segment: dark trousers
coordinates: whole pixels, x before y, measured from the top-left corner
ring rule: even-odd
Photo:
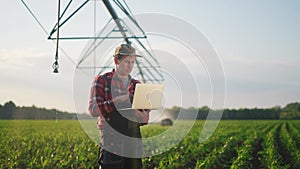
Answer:
[[[134,158],[122,157],[111,153],[104,150],[102,150],[102,155],[100,155],[100,161],[99,159],[101,169],[141,169],[142,167],[142,163],[141,158]]]
[[[137,158],[123,157],[117,154],[122,154],[124,151],[132,153],[141,155],[142,151],[141,150],[142,145],[141,141],[136,141],[128,140],[120,138],[120,134],[125,135],[132,138],[141,138],[141,135],[139,125],[135,122],[130,121],[120,115],[116,113],[111,115],[111,119],[109,122],[109,127],[105,127],[101,129],[101,146],[99,152],[98,161],[101,169],[142,169],[142,162],[141,158]]]

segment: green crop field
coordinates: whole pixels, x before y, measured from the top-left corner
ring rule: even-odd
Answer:
[[[194,126],[188,134],[179,144],[167,151],[161,154],[143,159],[144,168],[168,168],[172,169],[193,168],[275,168],[289,168],[300,169],[300,121],[252,121],[221,121],[217,129],[210,138],[201,144],[198,142],[201,129],[205,121],[197,121]],[[32,121],[20,120],[0,120],[0,168],[93,168],[97,167],[96,160],[97,152],[99,147],[95,142],[91,140],[83,130],[79,122],[75,120],[56,121],[46,120],[36,120]],[[142,128],[142,133],[145,138],[169,129],[165,126],[155,125],[149,125]]]

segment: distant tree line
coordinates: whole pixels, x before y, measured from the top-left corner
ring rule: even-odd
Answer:
[[[291,103],[282,108],[280,106],[276,106],[271,108],[249,108],[231,109],[217,110],[213,110],[206,106],[199,108],[192,107],[186,109],[175,106],[170,109],[167,109],[167,114],[165,115],[169,117],[172,119],[187,119],[185,120],[192,119],[206,119],[210,111],[213,119],[215,113],[219,113],[223,111],[222,115],[222,119],[242,119],[240,120],[247,119],[267,119],[273,120],[286,119],[300,119],[300,103],[295,102],[297,103]]]
[[[4,104],[5,105],[0,105],[0,119],[77,119],[76,113],[71,113],[60,111],[55,109],[51,109],[39,108],[33,105],[34,106],[28,107],[18,107],[11,101],[9,101]]]
[[[300,119],[300,103],[294,102],[296,103],[291,103],[282,108],[280,106],[276,106],[271,108],[251,108],[229,109],[224,109],[222,115],[222,119],[268,119],[272,120],[285,119]],[[15,105],[12,101],[8,101],[2,105],[0,103],[0,119],[78,119],[76,118],[85,119],[91,119],[88,114],[80,114],[79,116],[75,113],[64,112],[55,109],[51,109],[39,108],[35,106],[27,107],[19,107]],[[213,110],[206,106],[199,108],[192,107],[190,108],[182,108],[175,106],[169,109],[166,109],[165,114],[168,117],[172,119],[180,119],[184,120],[193,119],[206,119],[210,111],[211,113],[210,115],[221,112],[221,110]]]

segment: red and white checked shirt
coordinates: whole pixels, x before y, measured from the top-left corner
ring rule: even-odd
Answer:
[[[93,81],[92,86],[90,92],[89,108],[89,113],[94,117],[98,117],[98,127],[101,128],[109,118],[110,113],[114,111],[118,111],[113,101],[113,97],[120,96],[128,93],[131,103],[133,98],[136,84],[141,82],[138,82],[140,81],[134,79],[129,75],[127,90],[125,85],[122,80],[114,76],[115,72],[114,68],[112,71],[104,74],[104,75],[97,75]],[[141,124],[147,124],[149,119],[149,114],[147,113],[141,120]]]

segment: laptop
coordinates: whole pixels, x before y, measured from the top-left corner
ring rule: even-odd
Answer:
[[[164,86],[163,84],[136,84],[136,86],[132,104],[132,106],[131,108],[127,108],[119,109],[119,110],[138,109],[148,109],[153,110],[158,109],[161,107],[161,103],[163,94]]]

